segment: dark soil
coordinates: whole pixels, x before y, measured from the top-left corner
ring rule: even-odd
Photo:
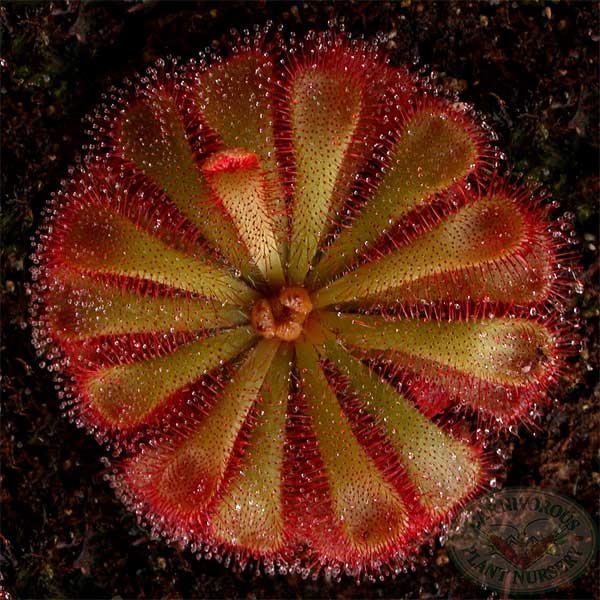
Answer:
[[[61,417],[50,375],[38,366],[27,324],[28,241],[39,221],[40,209],[77,157],[84,140],[82,117],[96,105],[103,90],[168,53],[191,58],[201,48],[218,45],[231,27],[242,29],[270,19],[300,33],[344,16],[349,30],[371,36],[378,32],[396,34],[389,46],[395,60],[435,69],[442,84],[461,92],[461,96],[488,116],[515,171],[544,184],[572,217],[581,242],[585,292],[575,299],[581,314],[584,346],[560,392],[561,401],[540,420],[535,430],[524,430],[510,442],[514,454],[506,483],[545,487],[575,498],[598,521],[598,316],[600,309],[597,273],[599,171],[598,166],[598,3],[562,2],[425,3],[412,1],[365,3],[146,2],[4,2],[0,3],[1,49],[2,153],[3,367],[1,574],[5,591],[17,598],[333,597],[348,598],[486,598],[490,594],[463,578],[448,560],[446,550],[437,546],[410,574],[374,584],[312,582],[293,577],[256,576],[251,572],[236,574],[212,561],[198,561],[188,552],[152,540],[115,498],[104,479],[98,444]],[[597,569],[593,567],[570,587],[544,595],[548,598],[598,598]]]

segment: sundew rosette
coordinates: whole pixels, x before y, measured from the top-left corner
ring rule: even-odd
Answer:
[[[35,252],[32,321],[36,346],[55,373],[67,415],[120,453],[110,478],[118,494],[155,533],[190,545],[195,552],[244,566],[250,559],[268,571],[379,576],[397,572],[458,508],[489,484],[491,463],[485,437],[532,419],[560,374],[573,331],[563,316],[570,275],[570,256],[560,228],[551,226],[539,197],[499,177],[491,133],[469,109],[402,68],[392,67],[379,46],[329,31],[299,40],[268,32],[233,41],[223,56],[204,56],[183,65],[163,61],[117,91],[110,91],[91,119],[89,153],[47,205]]]

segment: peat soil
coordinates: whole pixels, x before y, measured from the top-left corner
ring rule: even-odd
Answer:
[[[373,3],[163,2],[151,0],[122,2],[0,2],[0,94],[2,118],[1,161],[2,193],[2,460],[0,597],[29,598],[482,598],[495,596],[463,578],[449,561],[446,549],[436,544],[408,574],[373,583],[311,581],[295,577],[259,577],[252,571],[236,573],[211,560],[198,561],[190,552],[152,540],[113,496],[103,477],[102,450],[91,439],[61,416],[52,380],[33,352],[27,320],[30,238],[38,224],[41,208],[77,159],[84,140],[82,117],[93,109],[105,89],[168,54],[190,58],[200,49],[219,46],[230,28],[245,29],[269,19],[299,33],[345,19],[347,29],[370,37],[379,32],[393,36],[388,44],[394,60],[437,72],[438,83],[455,90],[487,116],[516,175],[543,184],[571,217],[579,240],[584,291],[573,300],[581,315],[583,347],[559,393],[560,401],[545,413],[534,428],[522,430],[507,442],[513,452],[505,484],[546,487],[576,499],[598,522],[598,316],[600,311],[597,263],[599,174],[598,97],[598,4],[570,2],[377,2]],[[544,594],[545,598],[597,598],[597,569],[593,566],[571,586]]]

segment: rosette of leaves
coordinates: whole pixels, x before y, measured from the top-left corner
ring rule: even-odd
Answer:
[[[378,46],[328,32],[297,41],[257,36],[231,44],[226,57],[206,56],[184,65],[162,62],[120,90],[110,91],[91,119],[90,152],[48,205],[34,256],[33,320],[35,344],[54,370],[68,416],[121,453],[110,479],[118,494],[155,532],[190,545],[194,550],[243,565],[252,558],[271,571],[386,574],[399,568],[462,504],[486,486],[490,476],[482,428],[496,433],[531,417],[562,369],[568,331],[558,323],[567,286],[560,266],[565,254],[536,198],[494,175],[496,156],[489,131],[463,106],[403,69],[392,67]]]

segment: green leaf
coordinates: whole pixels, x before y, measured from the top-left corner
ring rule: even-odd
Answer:
[[[241,148],[257,154],[266,183],[267,199],[266,203],[271,209],[270,219],[274,221],[279,253],[284,258],[287,229],[287,216],[285,204],[284,191],[279,178],[274,142],[271,99],[269,91],[272,87],[273,68],[270,57],[257,51],[245,49],[238,54],[220,64],[215,64],[197,76],[196,93],[195,101],[207,124],[218,133],[226,149]]]
[[[252,328],[240,327],[198,341],[180,346],[167,355],[135,362],[102,368],[91,373],[83,384],[84,394],[84,402],[104,419],[110,427],[117,427],[122,430],[135,426],[145,421],[151,413],[177,391],[187,385],[192,383],[209,371],[217,367],[223,362],[234,358],[249,347],[255,339],[255,334]]]
[[[180,296],[159,296],[124,290],[107,282],[94,280],[87,276],[62,273],[55,277],[56,285],[46,298],[47,310],[54,334],[66,340],[82,340],[96,336],[177,331],[193,331],[241,325],[248,320],[246,315],[238,308],[209,299]]]
[[[443,375],[444,366],[479,379],[500,384],[521,385],[537,380],[545,371],[552,352],[553,344],[548,330],[542,325],[534,321],[509,317],[452,321],[439,321],[412,319],[389,320],[380,316],[350,315],[338,316],[333,313],[322,313],[320,322],[337,333],[346,344],[364,350],[385,351],[396,357],[398,363],[413,367],[434,364]]]
[[[251,259],[257,266],[271,286],[278,288],[286,284],[276,236],[276,223],[273,218],[274,210],[269,204],[266,179],[255,154],[242,149],[229,149],[214,154],[204,162],[202,170],[211,190],[215,196],[215,202],[220,202],[231,218],[237,229],[240,239],[245,245]]]
[[[224,491],[211,518],[211,531],[219,541],[243,547],[253,552],[274,553],[284,544],[284,529],[283,470],[286,418],[290,379],[290,363],[293,357],[290,345],[282,343],[262,384],[259,402],[255,405],[256,420],[251,429],[240,467]]]
[[[349,74],[315,65],[307,65],[294,73],[289,92],[291,142],[295,176],[292,209],[289,278],[290,283],[299,285],[303,282],[318,248],[319,242],[330,225],[329,219],[337,180],[341,173],[345,158],[357,128],[363,103],[361,88]]]
[[[297,371],[301,377],[302,390],[306,396],[308,410],[327,481],[335,525],[339,528],[341,537],[332,542],[337,545],[367,554],[376,552],[401,536],[408,526],[408,516],[406,506],[393,486],[387,481],[356,438],[322,369],[315,348],[307,342],[296,343]],[[319,549],[325,553],[330,547]],[[314,532],[319,544],[318,532]]]
[[[66,266],[79,272],[90,274],[123,276],[151,281],[197,294],[223,302],[243,305],[256,296],[254,291],[214,261],[190,255],[169,245],[159,238],[149,233],[112,209],[90,205],[79,210],[67,225],[62,244],[63,259]]]
[[[457,300],[475,299],[517,303],[531,301],[532,287],[542,297],[550,287],[547,269],[551,257],[542,237],[532,235],[522,209],[510,198],[501,196],[481,199],[465,206],[413,240],[376,260],[366,262],[317,292],[312,298],[316,308],[352,301],[363,307],[392,305],[403,302],[440,299]]]

